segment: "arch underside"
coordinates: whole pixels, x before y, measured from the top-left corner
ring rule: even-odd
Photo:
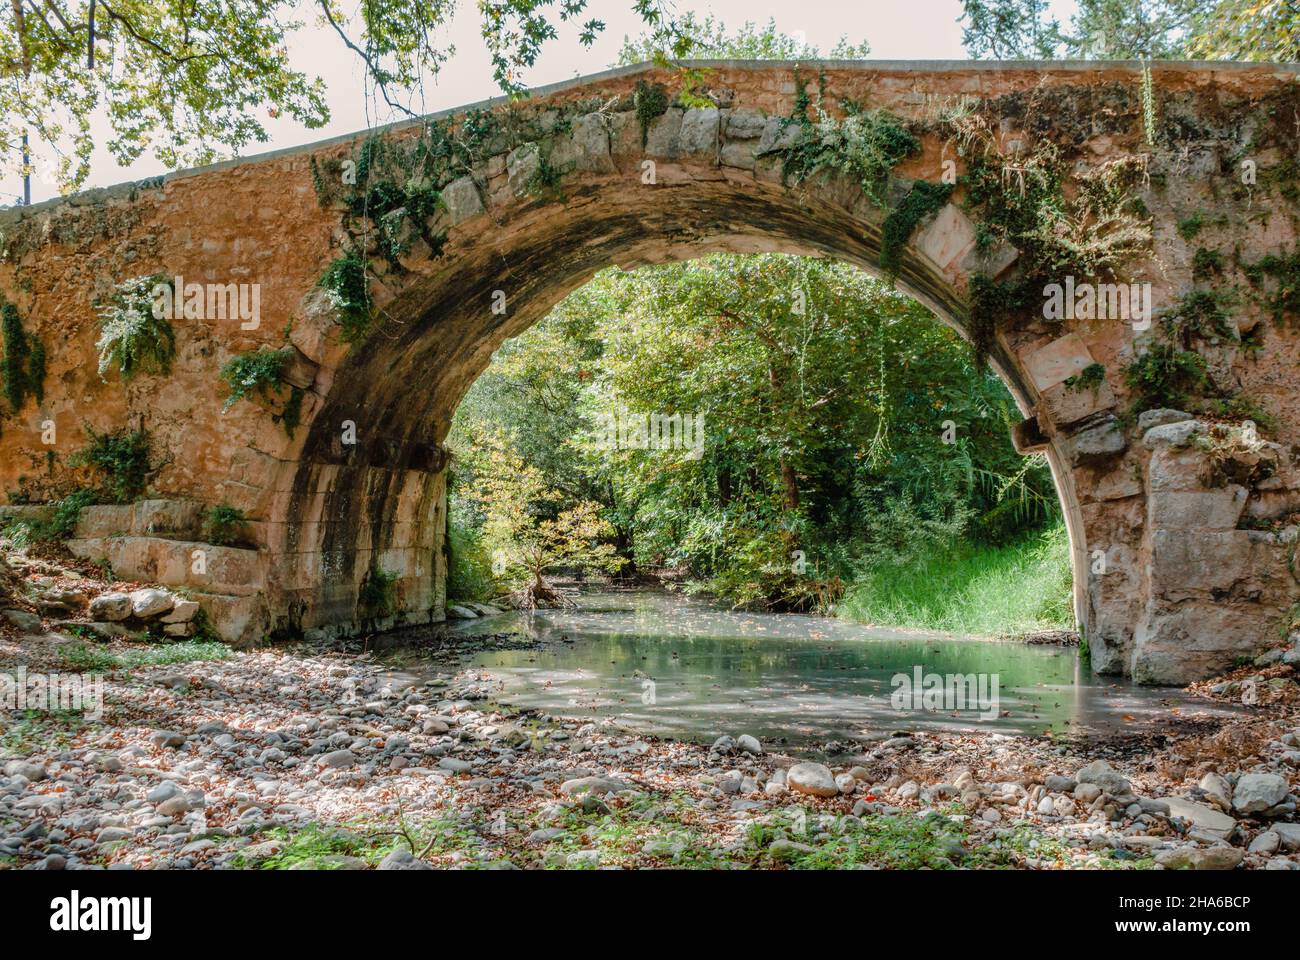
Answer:
[[[315,419],[295,484],[304,505],[318,489],[321,469],[328,467],[332,479],[320,507],[320,546],[336,576],[331,594],[306,598],[322,623],[347,621],[355,605],[355,589],[373,556],[398,570],[411,570],[412,557],[397,558],[412,539],[388,519],[402,513],[401,501],[417,485],[436,522],[444,522],[445,464],[439,452],[461,399],[504,340],[519,335],[600,270],[613,264],[624,269],[721,253],[776,252],[834,258],[880,276],[880,212],[854,192],[856,214],[838,203],[847,194],[840,178],[823,178],[798,189],[721,179],[714,176],[662,186],[631,186],[622,176],[584,183],[566,194],[563,208],[541,201],[526,203],[504,222],[487,227],[474,244],[439,269],[411,281],[385,309],[390,320],[336,372],[328,402]],[[967,337],[965,296],[921,256],[908,250],[895,281],[898,288],[928,307],[937,318]],[[1086,540],[1069,464],[1049,445],[1046,449],[1072,544],[1076,617],[1086,624],[1085,585],[1078,574]],[[999,344],[989,359],[1025,416],[1033,410],[1030,388]],[[445,601],[422,567],[410,586],[416,609]],[[440,529],[414,538],[433,570],[442,545]],[[337,425],[345,420],[359,424],[358,445],[347,449],[336,441]],[[501,315],[492,311],[493,294],[503,290],[508,308]]]

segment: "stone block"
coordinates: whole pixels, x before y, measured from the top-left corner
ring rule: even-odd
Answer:
[[[1020,354],[1021,362],[1034,385],[1040,394],[1078,374],[1096,361],[1081,338],[1074,334],[1068,334],[1040,347]]]
[[[1154,492],[1148,497],[1148,522],[1152,530],[1171,529],[1198,530],[1235,530],[1246,503],[1247,489],[1237,485],[1230,485],[1223,488],[1207,490],[1164,491]]]
[[[716,158],[718,152],[720,121],[719,110],[715,107],[689,108],[684,112],[678,136],[679,150],[685,155],[709,158]]]
[[[1038,408],[1039,414],[1046,417],[1045,431],[1072,425],[1104,411],[1112,410],[1116,404],[1116,398],[1108,382],[1104,380],[1096,386],[1072,386],[1061,382],[1042,392]]]
[[[949,203],[942,208],[934,218],[917,232],[912,246],[945,272],[956,261],[967,254],[976,243],[975,227],[962,211],[954,204]]]
[[[477,185],[471,176],[465,176],[449,182],[440,193],[447,226],[453,227],[485,212],[485,207]]]

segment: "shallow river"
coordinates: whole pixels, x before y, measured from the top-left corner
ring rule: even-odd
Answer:
[[[522,631],[542,642],[541,648],[481,652],[469,661],[503,683],[502,702],[570,716],[619,716],[627,726],[650,733],[709,741],[722,733],[749,733],[767,741],[796,745],[882,736],[896,730],[938,729],[1012,733],[1140,731],[1212,710],[1172,689],[1145,688],[1092,676],[1074,649],[884,629],[807,615],[731,612],[706,600],[650,589],[584,592],[576,609],[513,613],[462,624],[456,632],[474,634]],[[928,675],[983,675],[984,686],[963,704],[951,699],[939,707],[922,699],[898,701],[899,675],[916,681],[919,667],[922,690]]]

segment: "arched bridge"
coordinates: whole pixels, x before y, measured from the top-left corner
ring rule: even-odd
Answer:
[[[1182,63],[1040,63],[700,62],[691,74],[642,65],[557,84],[517,103],[491,102],[376,131],[0,212],[0,291],[28,340],[44,348],[44,381],[27,383],[0,423],[0,479],[15,513],[62,494],[74,456],[94,432],[144,429],[156,460],[147,488],[83,511],[68,546],[129,576],[187,586],[235,641],[442,619],[445,602],[445,437],[457,403],[496,350],[605,265],[636,266],[721,252],[781,251],[835,257],[889,277],[973,341],[1008,384],[1026,419],[1014,430],[1018,448],[1050,457],[1072,539],[1076,608],[1098,670],[1160,683],[1198,677],[1254,654],[1292,630],[1300,450],[1300,260],[1300,75],[1294,66]],[[163,280],[176,352],[169,365],[148,365],[160,334],[145,327],[140,369],[124,380],[120,353],[97,370],[103,324],[120,332],[157,304]],[[234,358],[275,350],[273,387],[234,399],[221,371]],[[249,521],[231,544],[200,518],[219,503],[241,510]],[[375,570],[395,574],[390,603],[374,608]]]

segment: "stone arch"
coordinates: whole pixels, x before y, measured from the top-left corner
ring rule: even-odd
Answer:
[[[244,403],[223,423],[212,410],[191,404],[185,427],[154,417],[181,460],[165,477],[170,494],[202,502],[239,502],[254,520],[256,550],[235,551],[223,586],[235,600],[232,632],[246,637],[300,631],[350,631],[375,620],[358,595],[372,564],[398,573],[399,609],[380,624],[440,619],[446,456],[442,447],[453,410],[494,351],[607,263],[629,267],[726,249],[828,255],[879,273],[886,219],[916,182],[937,180],[952,143],[925,123],[937,103],[967,97],[996,105],[1000,135],[1025,138],[1053,132],[1067,141],[1073,166],[1065,190],[1077,189],[1077,171],[1133,153],[1144,137],[1136,65],[709,63],[706,105],[642,111],[638,95],[672,74],[644,65],[542,89],[527,105],[528,125],[487,142],[460,174],[437,184],[442,205],[403,236],[400,252],[374,260],[370,304],[382,319],[362,343],[339,342],[340,309],[316,283],[329,264],[349,251],[371,251],[383,224],[349,218],[345,205],[320,189],[322,175],[356,159],[362,140],[349,138],[169,177],[161,183],[19,213],[0,289],[20,291],[20,275],[34,276],[36,289],[15,297],[36,316],[79,279],[67,250],[84,249],[102,264],[125,246],[154,267],[213,279],[243,271],[264,278],[264,307],[278,322],[236,342],[272,345],[279,319],[292,321],[287,381],[302,390],[302,424],[292,438]],[[1132,423],[1122,368],[1135,355],[1135,332],[1120,323],[1048,322],[1029,314],[986,336],[989,356],[1027,418],[1014,432],[1018,448],[1046,452],[1055,475],[1072,541],[1076,609],[1093,649],[1095,667],[1145,680],[1179,681],[1223,666],[1262,645],[1298,594],[1287,569],[1295,533],[1241,529],[1247,501],[1265,518],[1290,503],[1300,485],[1286,443],[1298,440],[1285,422],[1277,441],[1233,460],[1226,483],[1208,487],[1197,479],[1211,455],[1183,442],[1211,426],[1175,412]],[[1226,160],[1259,139],[1264,121],[1251,118],[1294,95],[1296,72],[1266,65],[1161,65],[1155,69],[1170,123],[1186,137],[1190,158],[1151,151],[1157,174],[1200,163],[1211,190],[1148,189],[1142,194],[1156,224],[1151,253],[1126,268],[1127,279],[1149,281],[1167,303],[1189,283],[1191,252],[1173,227],[1192,199],[1212,194]],[[801,96],[800,78],[913,123],[918,143],[884,183],[885,203],[867,197],[854,177],[823,170],[795,185],[784,176],[782,153],[800,132],[786,121]],[[972,280],[1016,277],[1021,254],[1013,246],[986,247],[957,193],[920,219],[897,256],[896,282],[944,321],[972,335]],[[1228,375],[1266,388],[1276,398],[1299,378],[1284,366],[1296,339],[1279,325],[1262,361],[1251,371],[1239,356],[1206,352]],[[214,353],[233,347],[216,341],[212,322],[182,342],[182,363],[199,398],[220,407],[220,390],[199,382],[213,379]],[[1233,226],[1250,256],[1296,243],[1296,211],[1261,229]],[[108,416],[177,402],[164,383],[141,387],[103,411]],[[1044,132],[1024,105],[1035,96],[1048,96],[1062,128]],[[385,143],[404,145],[419,137],[422,127],[399,124],[379,134]],[[1102,381],[1083,391],[1065,382],[1100,363]],[[65,376],[64,393],[90,388],[72,371]],[[94,536],[79,536],[87,552],[106,551]],[[504,313],[492,312],[493,293],[506,295]],[[75,330],[84,355],[86,323]]]

